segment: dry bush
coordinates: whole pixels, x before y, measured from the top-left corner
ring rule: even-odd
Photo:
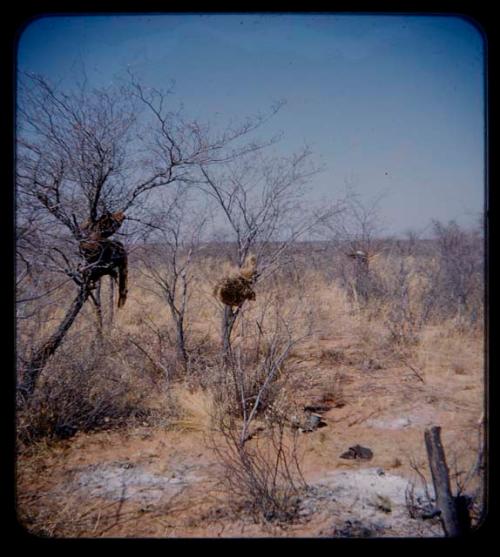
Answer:
[[[345,256],[348,244],[342,242],[317,248],[319,255],[314,258],[314,269],[324,282],[323,288],[332,282],[344,291],[353,311],[365,319],[381,321],[387,329],[388,334],[396,344],[410,346],[418,344],[423,326],[430,324],[439,324],[452,318],[461,330],[481,329],[484,312],[484,284],[483,239],[480,230],[466,231],[453,222],[446,225],[436,222],[434,226],[434,238],[423,240],[411,234],[403,240],[377,240],[378,255],[370,260],[369,265],[359,265],[357,260]]]
[[[293,372],[289,358],[294,348],[311,334],[311,312],[314,308],[307,304],[307,300],[303,293],[290,288],[284,289],[279,282],[279,277],[273,276],[262,282],[257,303],[249,307],[243,308],[239,315],[239,320],[233,334],[230,358],[221,357],[219,380],[215,388],[221,403],[225,404],[229,413],[243,418],[251,413],[258,415],[265,411],[273,402],[286,385],[288,378]]]
[[[148,377],[155,388],[164,389],[168,388],[169,384],[184,375],[185,369],[183,363],[178,357],[174,328],[171,323],[162,323],[138,314],[133,326],[125,324],[115,328],[114,338],[120,337],[123,354],[129,365],[143,370],[144,375]]]
[[[284,385],[284,376],[287,372],[284,362],[276,364],[272,359],[276,356],[276,347],[271,349],[272,353],[264,354],[257,362],[252,358],[248,362],[239,354],[231,364],[226,363],[221,366],[222,371],[218,382],[213,385],[217,403],[224,408],[227,414],[235,417],[244,418],[250,414],[255,407],[255,417],[260,417],[275,401]]]
[[[226,493],[234,503],[247,509],[259,520],[284,522],[295,518],[299,501],[298,496],[304,483],[301,475],[295,437],[288,426],[293,411],[287,392],[287,381],[294,372],[290,358],[293,349],[308,333],[307,319],[304,320],[304,304],[301,298],[294,299],[289,289],[284,293],[276,276],[262,282],[258,304],[241,312],[230,356],[225,359],[221,353],[217,377],[211,387],[213,393],[215,434],[212,438],[212,446],[223,469],[223,486]]]
[[[410,347],[419,343],[420,333],[425,321],[424,309],[422,303],[422,283],[415,269],[414,259],[410,256],[394,254],[386,259],[383,277],[383,283],[384,298],[379,314],[389,334],[390,341],[401,347]]]
[[[227,415],[251,421],[255,418],[261,416],[276,400],[285,387],[289,375],[293,372],[287,361],[295,342],[285,335],[280,326],[271,334],[265,334],[258,323],[256,334],[252,334],[244,318],[240,324],[244,332],[240,329],[236,345],[232,351],[230,359],[225,358],[219,353],[211,367],[212,375],[209,387],[214,395],[216,403],[223,411]]]
[[[453,318],[457,326],[463,330],[478,327],[483,310],[482,270],[478,262],[475,268],[472,261],[466,262],[472,257],[472,253],[455,254],[463,264],[463,269],[444,249],[440,248],[438,242],[433,242],[431,250],[432,254],[420,253],[414,245],[395,245],[385,254],[381,255],[370,269],[370,277],[366,276],[367,282],[377,286],[372,289],[365,289],[364,302],[357,305],[357,310],[368,319],[382,323],[387,331],[389,342],[403,350],[409,350],[419,344],[424,326],[432,324],[441,324]],[[466,252],[473,247],[468,245],[459,247]],[[468,269],[467,289],[464,269]],[[465,242],[464,236],[460,235],[457,242]],[[453,262],[453,270],[451,270],[450,258]],[[454,280],[458,284],[450,285]]]
[[[438,524],[437,515],[435,515],[435,499],[433,490],[427,481],[419,466],[414,459],[410,459],[410,466],[413,471],[413,477],[408,483],[405,492],[405,501],[407,510],[410,518],[415,519],[425,518],[426,519],[434,519],[435,524]]]
[[[370,313],[373,314],[378,302],[383,299],[386,295],[383,282],[378,273],[371,268],[360,266],[355,260],[348,267],[344,267],[344,274],[342,278],[350,300],[360,309],[370,309]]]
[[[413,239],[395,242],[384,261],[382,276],[384,284],[385,303],[391,306],[390,320],[395,337],[401,337],[410,343],[418,341],[419,333],[423,326],[429,324],[439,324],[452,319],[461,330],[481,329],[484,310],[484,282],[483,241],[480,231],[466,231],[451,221],[447,226],[435,221],[434,226],[434,239],[425,241]]]
[[[78,344],[73,334],[43,372],[37,389],[29,403],[21,408],[18,413],[18,429],[19,439],[26,444],[44,437],[53,438],[69,438],[78,431],[91,431],[125,424],[137,419],[150,421],[167,418],[169,408],[153,403],[151,378],[144,373],[144,360],[134,367],[124,359],[124,347],[118,338],[96,342],[84,343],[82,338]],[[161,399],[161,393],[155,388],[156,397]]]
[[[454,221],[446,225],[435,221],[434,226],[435,240],[431,257],[426,265],[422,265],[421,272],[427,279],[427,288],[424,301],[429,318],[436,320],[452,318],[457,318],[457,325],[461,325],[465,329],[482,327],[484,294],[484,258],[483,239],[479,230],[469,231],[461,229]]]
[[[256,521],[275,521],[280,523],[293,521],[297,516],[301,493],[307,487],[301,472],[297,443],[297,432],[290,432],[288,425],[288,412],[277,405],[267,410],[265,431],[263,435],[251,440],[241,441],[241,425],[232,418],[223,417],[218,423],[218,437],[213,439],[213,448],[223,469],[221,483],[225,492],[229,497],[230,503],[251,513]]]

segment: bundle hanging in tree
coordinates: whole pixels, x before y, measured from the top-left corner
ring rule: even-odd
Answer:
[[[257,276],[256,261],[256,257],[252,255],[245,260],[244,265],[236,272],[224,277],[219,280],[214,289],[214,295],[224,304],[230,306],[241,306],[245,300],[255,300],[256,296],[253,287]]]
[[[111,213],[107,212],[94,222],[88,222],[81,228],[86,238],[80,241],[80,250],[89,266],[86,270],[90,282],[95,284],[102,276],[108,275],[118,281],[119,291],[118,307],[122,307],[126,301],[127,291],[128,265],[127,252],[121,242],[107,239],[119,229],[125,217],[123,212]]]

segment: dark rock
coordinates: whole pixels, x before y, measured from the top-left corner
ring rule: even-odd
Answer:
[[[369,448],[363,447],[360,445],[356,445],[351,447],[345,452],[339,458],[348,459],[359,459],[370,460],[373,456],[373,452]]]
[[[343,525],[343,526],[334,530],[334,536],[338,537],[355,538],[362,538],[373,537],[379,535],[384,531],[377,525],[368,524],[367,526],[358,520],[346,520]]]
[[[319,428],[324,427],[328,424],[321,419],[321,416],[314,414],[310,414],[306,419],[302,427],[300,428],[302,432],[312,432]]]

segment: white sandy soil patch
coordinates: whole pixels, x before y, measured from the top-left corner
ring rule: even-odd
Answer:
[[[400,476],[386,473],[380,468],[366,468],[366,469],[332,472],[310,484],[309,495],[303,499],[301,506],[301,514],[313,518],[315,514],[319,523],[323,517],[332,516],[327,527],[323,526],[317,534],[324,536],[349,537],[427,537],[442,536],[442,531],[438,522],[411,518],[407,507],[406,496],[409,480]],[[422,489],[415,488],[414,495],[422,504],[426,504],[426,496]],[[432,499],[434,495],[431,485],[428,491]]]
[[[82,495],[88,497],[100,497],[116,501],[120,500],[124,501],[131,500],[138,502],[150,504],[159,502],[166,497],[170,498],[179,493],[188,486],[205,478],[199,475],[191,468],[181,466],[168,474],[162,475],[150,472],[141,466],[128,462],[113,462],[102,464],[92,465],[78,472],[72,482],[73,487]]]

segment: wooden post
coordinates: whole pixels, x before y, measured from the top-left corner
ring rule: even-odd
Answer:
[[[437,426],[433,426],[430,430],[426,429],[424,434],[429,464],[432,475],[433,483],[436,496],[436,506],[440,513],[440,517],[445,535],[450,538],[465,533],[463,527],[464,521],[460,519],[457,509],[457,500],[453,497],[450,486],[449,471],[446,462],[445,455],[440,436],[441,428]]]

